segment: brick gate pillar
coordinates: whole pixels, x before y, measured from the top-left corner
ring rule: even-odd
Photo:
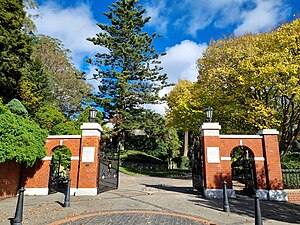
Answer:
[[[266,185],[268,190],[256,190],[260,196],[260,198],[265,199],[279,201],[287,201],[287,194],[283,190],[283,183],[282,172],[281,168],[280,155],[278,141],[278,137],[279,131],[272,129],[264,129],[258,133],[263,136],[263,152],[265,160],[266,181]]]
[[[204,123],[201,128],[202,144],[203,155],[204,189],[204,193],[205,197],[210,198],[222,198],[223,194],[223,189],[222,182],[229,179],[230,181],[232,180],[227,177],[231,175],[230,166],[229,169],[226,161],[221,161],[221,157],[223,154],[221,147],[220,135],[219,133],[221,126],[217,123]],[[235,196],[234,190],[230,189],[232,187],[228,187],[228,195],[231,197]]]
[[[100,145],[100,140],[102,128],[99,123],[84,123],[81,127],[82,133],[81,146],[79,167],[78,182],[78,186],[75,195],[97,195],[97,190],[98,184],[97,186],[98,174],[98,165],[99,161],[98,156]]]

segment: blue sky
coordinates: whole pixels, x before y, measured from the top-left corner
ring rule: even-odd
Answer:
[[[145,31],[151,33],[156,32],[162,34],[163,37],[155,41],[156,51],[168,53],[161,59],[164,70],[169,76],[169,81],[175,83],[182,79],[187,79],[191,81],[195,81],[197,77],[196,60],[200,58],[203,52],[209,44],[210,40],[216,40],[225,36],[239,36],[249,32],[253,33],[266,32],[278,27],[282,23],[289,22],[300,17],[300,0],[141,0],[140,2],[146,9],[148,15],[152,17],[150,21],[145,27]],[[51,36],[60,39],[66,47],[72,51],[72,55],[74,59],[73,64],[81,71],[85,71],[90,77],[95,69],[85,63],[85,58],[92,57],[95,53],[106,50],[85,40],[88,37],[94,37],[96,33],[102,32],[96,23],[109,23],[101,13],[108,11],[107,6],[112,4],[115,0],[37,0],[39,7],[38,13],[40,16],[35,22],[39,33]],[[162,114],[164,105],[157,108]]]

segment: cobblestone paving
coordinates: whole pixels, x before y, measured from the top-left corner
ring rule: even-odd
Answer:
[[[200,222],[198,218],[194,218],[194,217],[176,214],[167,213],[151,212],[117,212],[99,213],[96,215],[94,214],[90,215],[86,215],[86,217],[77,219],[72,219],[74,220],[64,223],[59,223],[62,225],[83,225],[81,224],[90,225],[122,225],[126,224],[135,225],[200,225],[209,224],[211,223]]]

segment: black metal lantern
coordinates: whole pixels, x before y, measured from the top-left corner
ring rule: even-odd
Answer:
[[[90,114],[89,117],[90,122],[95,122],[96,117],[97,113],[97,110],[93,107],[91,107],[89,111]]]
[[[212,122],[213,108],[209,106],[205,109],[206,115],[206,122]]]

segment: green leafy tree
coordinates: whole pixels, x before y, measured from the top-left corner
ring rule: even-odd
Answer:
[[[30,115],[32,116],[46,103],[51,103],[55,97],[54,97],[53,93],[53,89],[51,89],[51,79],[52,81],[51,75],[46,68],[40,59],[32,59],[30,63],[28,63],[24,69],[23,78],[22,76],[20,87],[20,95],[22,102],[28,110]]]
[[[20,116],[12,113],[0,104],[0,163],[13,160],[19,163],[22,163],[26,166],[32,166],[36,160],[41,160],[46,154],[46,150],[44,146],[46,139],[48,134],[46,130],[41,129],[38,124],[31,120],[27,117]]]
[[[166,111],[167,117],[170,125],[175,127],[184,132],[184,146],[183,157],[188,155],[189,131],[198,131],[200,125],[203,120],[203,110],[205,107],[205,98],[200,101],[197,99],[196,101],[196,96],[199,96],[200,88],[195,89],[195,84],[186,80],[182,80],[168,93],[167,100],[168,108]]]
[[[99,86],[99,90],[96,101],[100,106],[104,108],[104,118],[114,120],[118,134],[120,138],[121,149],[122,148],[125,136],[125,130],[131,130],[140,115],[137,111],[143,111],[144,104],[153,104],[160,103],[159,91],[168,85],[166,81],[168,75],[160,73],[161,67],[158,59],[160,55],[154,50],[153,41],[159,37],[155,32],[151,35],[141,30],[150,19],[150,17],[145,17],[145,11],[139,3],[139,0],[118,0],[109,7],[109,12],[103,13],[110,22],[110,25],[100,23],[97,25],[101,28],[101,32],[96,37],[87,39],[97,45],[108,49],[95,55],[95,59],[88,61],[99,67],[98,73],[93,76],[100,81]]]
[[[62,122],[54,126],[51,131],[51,134],[60,135],[77,135],[81,134],[81,130],[77,128],[74,122],[75,121],[65,121],[67,122]]]
[[[34,120],[39,124],[41,128],[46,129],[48,130],[50,134],[56,134],[54,131],[54,127],[58,125],[59,124],[64,123],[67,121],[64,115],[53,106],[51,105],[45,105],[39,109],[35,115],[35,116]]]
[[[47,103],[55,106],[69,118],[81,112],[82,110],[82,105],[92,90],[92,85],[85,82],[85,75],[78,71],[71,62],[72,58],[69,56],[70,50],[65,48],[61,41],[57,39],[47,36],[39,35],[37,43],[34,47],[34,51],[32,55],[32,58],[37,61],[41,61],[44,66],[44,70],[49,74],[46,77],[40,76],[40,79],[44,79],[42,84],[48,83],[48,87],[50,90],[51,98],[45,99]],[[33,82],[37,86],[39,82]],[[38,69],[37,72],[41,72]],[[33,81],[33,78],[29,79]],[[45,89],[43,89],[45,94]]]
[[[134,130],[127,134],[125,144],[126,149],[142,151],[154,156],[158,157],[162,159],[166,159],[167,157],[174,158],[179,155],[180,151],[181,144],[180,144],[176,130],[173,128],[167,127],[167,122],[165,118],[159,114],[151,111],[152,110],[147,110],[142,115],[142,121],[143,121],[140,125],[138,130]]]
[[[24,10],[24,6],[21,0],[1,0],[0,3],[0,95],[5,103],[9,101],[14,98],[20,98],[20,82],[22,75],[22,68],[24,68],[25,64],[30,61],[31,50],[31,37],[27,34],[23,28],[25,23],[26,12]]]
[[[58,168],[59,171],[63,170],[64,171],[69,171],[71,166],[71,159],[72,153],[68,147],[64,146],[58,146],[54,151],[52,155],[53,159],[51,159],[55,162],[59,162],[61,167],[63,168]],[[67,175],[66,173],[65,175]]]

